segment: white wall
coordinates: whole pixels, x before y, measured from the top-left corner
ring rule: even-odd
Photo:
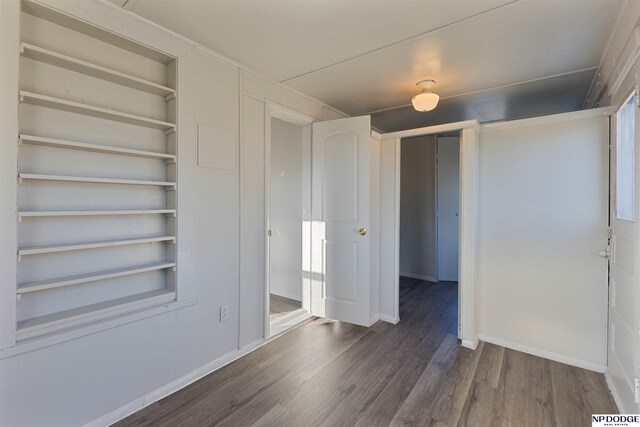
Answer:
[[[317,101],[265,79],[219,56],[141,20],[110,4],[84,0],[45,0],[46,4],[174,56],[178,57],[178,221],[179,235],[178,258],[178,282],[179,302],[46,338],[10,346],[14,320],[10,307],[15,296],[15,190],[16,144],[1,144],[0,219],[2,322],[0,361],[0,424],[15,426],[28,425],[67,426],[85,424],[104,416],[97,423],[107,424],[192,381],[262,342],[264,330],[264,226],[265,102],[273,101],[318,119],[334,118],[340,114]],[[15,140],[17,135],[16,115],[19,20],[18,1],[0,1],[2,53],[0,58],[2,73],[2,134],[5,141]],[[237,133],[238,164],[231,170],[199,168],[196,161],[197,123],[205,123]],[[222,323],[218,321],[219,305],[229,305],[229,320]]]
[[[403,139],[401,143],[400,234],[400,275],[431,281],[437,281],[436,250],[436,139],[434,135],[423,136]]]
[[[479,209],[477,277],[477,306],[481,339],[598,371],[606,370],[607,262],[597,254],[607,244],[608,198],[608,117],[601,112],[598,116],[586,118],[581,112],[534,119],[483,126],[480,141],[479,174]]]
[[[302,297],[302,233],[303,211],[303,127],[279,119],[273,118],[271,122],[271,152],[269,204],[269,222],[272,233],[269,243],[270,276],[269,281],[271,294],[301,301]]]

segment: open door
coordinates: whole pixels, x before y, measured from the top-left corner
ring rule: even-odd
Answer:
[[[367,230],[370,226],[370,152],[370,116],[364,116],[316,123],[312,126],[312,209],[311,314],[317,316],[368,326],[370,322],[370,234]]]
[[[638,287],[640,267],[640,246],[638,220],[640,209],[640,201],[637,196],[640,188],[640,176],[636,173],[640,166],[639,144],[640,126],[640,116],[637,106],[637,94],[635,89],[613,115],[611,166],[610,246],[605,255],[610,257],[609,311],[608,373],[612,389],[619,399],[621,413],[638,413],[640,409],[638,402],[638,378],[640,378],[640,346],[638,338],[638,309],[640,302]]]

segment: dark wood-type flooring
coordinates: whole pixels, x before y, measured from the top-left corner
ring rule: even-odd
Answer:
[[[274,320],[287,314],[293,311],[297,310],[301,308],[301,302],[295,300],[272,294],[270,294],[270,319]]]
[[[211,426],[386,426],[390,425],[451,426],[560,426],[591,426],[590,414],[617,412],[602,375],[483,342],[474,351],[461,347],[456,338],[457,290],[455,283],[436,284],[403,278],[401,282],[401,321],[396,325],[380,322],[369,328],[321,319],[316,319],[284,335],[233,363],[119,422],[119,426]]]

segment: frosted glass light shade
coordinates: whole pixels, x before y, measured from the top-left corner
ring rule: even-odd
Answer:
[[[439,95],[431,92],[422,92],[412,98],[412,103],[414,108],[418,111],[424,112],[433,110],[437,105],[439,101]]]

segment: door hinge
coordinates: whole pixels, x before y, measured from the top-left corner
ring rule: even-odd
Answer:
[[[635,399],[635,403],[640,403],[640,380],[637,378],[634,379]]]
[[[268,230],[267,231],[267,236],[270,237],[272,236],[272,230],[270,229]]]
[[[612,227],[608,227],[607,230],[607,238],[610,240],[613,236],[613,229]]]

